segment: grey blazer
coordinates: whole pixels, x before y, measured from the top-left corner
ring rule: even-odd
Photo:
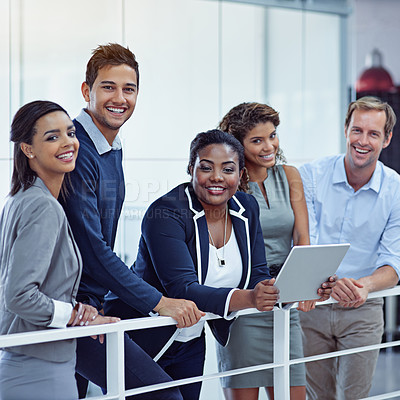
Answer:
[[[54,317],[54,306],[53,299],[74,305],[81,274],[82,264],[78,248],[75,242],[66,217],[62,207],[49,191],[42,180],[37,178],[33,186],[25,191],[20,190],[17,194],[9,198],[2,212],[0,219],[0,334],[6,334],[47,329]],[[50,361],[65,362],[75,357],[75,339],[8,348],[6,350]]]

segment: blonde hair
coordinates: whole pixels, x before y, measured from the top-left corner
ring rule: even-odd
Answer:
[[[396,123],[396,116],[391,106],[386,102],[384,102],[377,98],[372,96],[364,96],[357,100],[350,103],[346,116],[345,123],[345,128],[347,129],[350,123],[352,115],[355,110],[363,110],[368,111],[372,110],[381,111],[385,111],[386,116],[386,120],[384,128],[385,140],[387,140],[394,127]]]

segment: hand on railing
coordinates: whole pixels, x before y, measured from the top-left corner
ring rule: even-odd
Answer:
[[[317,300],[307,300],[305,301],[299,301],[298,304],[297,310],[304,311],[302,312],[307,312],[313,309],[315,309],[316,303]]]
[[[85,326],[89,325],[90,321],[94,320],[98,314],[98,312],[96,308],[89,305],[78,302],[72,311],[70,320],[67,325],[70,326]]]
[[[98,325],[118,322],[121,318],[104,316],[98,313],[98,310],[94,307],[87,304],[77,303],[72,312],[70,320],[68,323],[68,326],[79,326]],[[99,337],[100,344],[104,342],[104,336],[102,333]],[[97,335],[93,335],[92,338],[97,340]]]
[[[116,317],[104,316],[100,314],[99,314],[91,321],[90,321],[88,325],[99,325],[106,324],[115,323],[120,321],[120,318]],[[99,334],[99,339],[100,343],[104,343],[104,334]],[[97,335],[94,335],[90,337],[94,338],[92,339],[97,339]]]
[[[344,307],[352,307],[356,308],[364,304],[367,299],[369,293],[362,283],[352,278],[343,278],[338,280],[336,285],[332,293],[332,297],[339,302],[340,305]]]
[[[171,317],[177,321],[177,327],[180,328],[189,327],[195,324],[199,321],[201,317],[205,316],[205,313],[199,310],[194,302],[188,300],[168,298],[163,296],[160,301],[154,309],[155,312],[162,316],[167,316]]]

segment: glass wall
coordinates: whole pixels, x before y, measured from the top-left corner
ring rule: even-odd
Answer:
[[[344,133],[340,107],[341,101],[341,74],[340,63],[345,61],[340,59],[340,17],[335,15],[284,9],[271,8],[267,11],[266,30],[267,43],[265,50],[267,59],[266,66],[266,100],[280,111],[281,124],[278,130],[282,148],[289,162],[298,165],[316,158],[335,154],[340,151],[341,137]]]
[[[0,2],[0,72],[7,82],[1,93],[0,124],[3,133],[0,137],[0,168],[7,173],[1,174],[0,197],[2,202],[8,191],[11,165],[11,150],[8,140],[11,118],[22,104],[35,99],[48,99],[61,103],[74,118],[85,105],[80,89],[91,50],[99,44],[117,42],[128,45],[136,55],[140,66],[140,88],[137,106],[132,118],[122,129],[127,192],[126,204],[120,226],[117,251],[129,264],[135,259],[142,214],[152,201],[189,177],[186,173],[189,145],[196,133],[216,127],[223,115],[232,107],[244,101],[267,102],[280,112],[282,122],[278,130],[282,147],[290,163],[297,165],[315,158],[339,152],[341,147],[343,104],[347,96],[343,91],[343,62],[342,17],[338,14],[289,9],[237,2],[202,0],[94,0],[59,2],[48,0],[11,0]],[[208,353],[207,372],[216,370],[213,355]],[[219,384],[217,380],[205,385],[205,390],[218,390]]]
[[[2,90],[0,92],[0,133],[0,170],[3,171],[0,175],[0,206],[1,208],[5,197],[9,190],[10,174],[10,166],[11,168],[10,157],[11,154],[9,140],[10,112],[10,92],[11,88],[9,58],[10,60],[10,39],[9,30],[10,26],[9,9],[9,5],[5,2],[0,2],[0,36],[3,38],[0,42],[0,74],[5,80]]]

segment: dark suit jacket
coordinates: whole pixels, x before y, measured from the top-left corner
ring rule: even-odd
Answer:
[[[202,207],[194,192],[190,182],[179,186],[157,200],[147,210],[142,223],[142,232],[137,259],[133,267],[136,273],[147,282],[156,288],[166,296],[176,298],[182,298],[194,301],[200,310],[213,313],[224,317],[226,299],[233,288],[215,288],[203,284],[207,275],[209,250],[209,239],[206,218]],[[238,289],[251,289],[262,280],[270,278],[265,256],[265,250],[259,220],[259,206],[252,196],[238,191],[228,202],[228,206],[242,260],[242,276]],[[223,345],[227,343],[229,333],[229,327],[232,321],[222,319],[209,322],[216,339]],[[122,317],[130,317],[128,312]],[[169,337],[163,338],[164,344]]]

